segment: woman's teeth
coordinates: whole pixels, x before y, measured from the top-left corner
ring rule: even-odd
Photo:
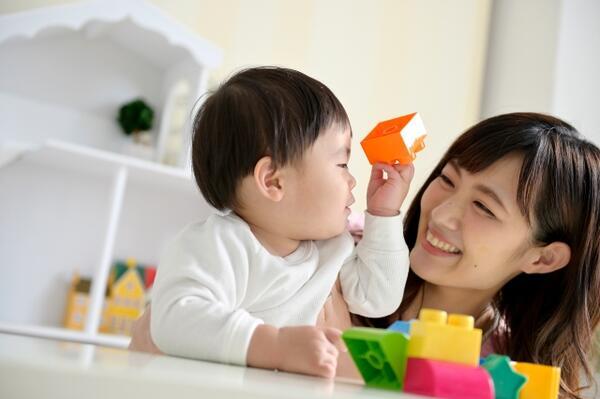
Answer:
[[[427,231],[426,238],[427,241],[433,246],[437,248],[446,252],[456,254],[460,253],[460,250],[454,246],[448,243],[439,240],[435,237],[433,235],[431,232]]]

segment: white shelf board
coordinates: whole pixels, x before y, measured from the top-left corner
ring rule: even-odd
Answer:
[[[55,327],[22,325],[0,322],[0,332],[5,333],[48,338],[59,340],[92,344],[120,348],[127,348],[130,341],[130,337],[121,335],[101,334],[103,333],[91,334],[81,331],[77,331],[64,328]]]
[[[49,139],[41,146],[33,146],[13,141],[8,141],[2,144],[4,152],[13,154],[19,152],[15,159],[29,160],[41,164],[72,169],[76,167],[80,170],[102,175],[113,174],[121,166],[127,167],[131,178],[135,179],[150,180],[156,184],[156,179],[165,176],[185,182],[191,182],[191,171],[139,159],[124,155],[66,142]]]

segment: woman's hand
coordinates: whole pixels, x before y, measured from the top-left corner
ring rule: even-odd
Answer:
[[[414,168],[413,164],[403,165],[399,164],[391,165],[380,163],[375,163],[372,168],[372,172],[367,191],[367,210],[371,215],[378,216],[394,216],[399,214],[401,206],[408,192],[414,173]],[[387,178],[384,177],[384,171],[387,175]]]

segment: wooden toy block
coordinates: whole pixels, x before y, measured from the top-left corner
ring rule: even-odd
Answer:
[[[453,314],[448,315],[443,311],[428,309],[421,309],[419,319],[411,323],[410,338],[408,353],[409,357],[453,362],[471,366],[478,366],[481,347],[482,330],[473,327],[474,321],[472,316]]]
[[[527,380],[527,377],[522,374],[516,372],[510,364],[510,357],[492,354],[485,358],[482,367],[486,369],[492,378],[494,385],[496,399],[518,399],[520,391]]]
[[[434,360],[413,358],[408,357],[403,391],[417,394],[450,399],[494,399],[494,386],[491,378],[486,369],[454,363]]]
[[[361,145],[370,163],[373,164],[378,162],[390,164],[400,163],[401,164],[409,164],[416,158],[416,153],[420,151],[425,147],[424,140],[426,136],[426,131],[421,118],[417,112],[404,116],[381,122],[361,141]]]
[[[402,390],[406,364],[406,355],[408,343],[408,337],[402,333],[381,329],[361,327],[354,327],[343,332],[342,337],[354,362],[361,374],[367,386],[387,389]]]
[[[520,392],[519,399],[558,399],[560,380],[560,368],[544,365],[530,363],[516,362],[513,366],[517,372],[521,373],[527,377],[527,381]]]

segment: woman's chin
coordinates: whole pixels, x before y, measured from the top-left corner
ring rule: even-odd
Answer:
[[[426,281],[434,283],[442,270],[443,265],[439,264],[436,260],[421,248],[415,246],[410,255],[410,266],[412,271],[419,277]]]

